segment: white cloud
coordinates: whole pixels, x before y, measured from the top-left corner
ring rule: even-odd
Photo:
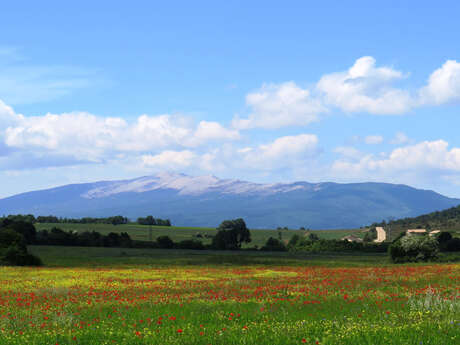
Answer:
[[[193,128],[187,119],[180,117],[168,115],[161,115],[155,116],[141,115],[134,124],[124,126],[119,136],[119,143],[114,145],[119,145],[119,150],[126,151],[144,151],[156,149],[172,145],[186,146],[186,141],[193,136]]]
[[[433,104],[439,105],[451,102],[460,101],[460,63],[449,59],[443,66],[432,73],[426,86],[413,89],[397,87],[396,83],[406,78],[409,75],[388,66],[377,66],[375,58],[367,55],[356,60],[349,70],[323,75],[313,88],[302,88],[293,82],[289,82],[278,84],[266,84],[258,91],[248,94],[246,98],[246,104],[252,110],[247,118],[234,117],[233,122],[234,128],[242,129],[261,128],[272,129],[289,126],[300,125],[306,125],[319,120],[321,115],[329,111],[331,107],[337,107],[347,113],[365,112],[380,115],[397,115],[406,113],[417,107]]]
[[[17,115],[11,107],[6,104],[1,100],[0,101],[0,134],[2,130],[18,121],[22,116],[21,115]]]
[[[20,151],[40,154],[47,153],[59,156],[70,156],[79,161],[101,162],[112,159],[117,159],[127,153],[151,154],[166,149],[196,147],[207,144],[212,141],[219,142],[239,139],[239,134],[237,130],[226,128],[216,122],[201,121],[197,126],[188,118],[178,116],[166,115],[151,116],[141,115],[133,123],[117,117],[100,117],[89,113],[79,112],[28,117],[16,115],[11,108],[0,102],[0,140],[7,147]]]
[[[197,155],[193,152],[188,150],[182,151],[164,151],[157,155],[146,155],[142,156],[142,161],[144,166],[151,167],[157,167],[161,169],[168,168],[168,169],[175,168],[182,168],[190,166],[196,159]]]
[[[263,144],[251,146],[236,147],[232,144],[224,145],[205,151],[166,151],[156,155],[149,155],[142,157],[144,168],[173,169],[183,172],[199,173],[208,172],[226,174],[232,178],[237,174],[250,175],[257,179],[270,176],[278,178],[288,171],[288,176],[295,176],[302,180],[312,179],[318,181],[331,180],[340,182],[363,181],[369,181],[399,183],[428,187],[440,181],[451,183],[460,179],[460,148],[450,148],[447,142],[442,140],[421,142],[417,144],[397,148],[389,153],[369,154],[350,146],[336,147],[333,152],[340,154],[340,158],[330,163],[322,163],[318,160],[321,152],[318,148],[318,138],[311,134],[303,134],[295,136],[284,136]]]
[[[268,144],[259,146],[259,151],[262,152],[265,157],[274,158],[285,157],[285,156],[302,154],[306,152],[310,152],[316,148],[318,141],[317,135],[307,134],[301,134],[296,136],[286,136],[279,138]]]
[[[316,85],[318,91],[325,95],[326,103],[335,106],[346,112],[367,112],[373,114],[403,114],[414,108],[429,105],[439,105],[460,101],[460,63],[454,60],[448,60],[430,75],[427,85],[412,92],[408,89],[393,87],[394,83],[406,77],[403,73],[390,67],[376,67],[376,61],[371,55],[357,59],[353,66],[346,71],[324,75]]]
[[[238,131],[233,129],[227,129],[217,122],[201,121],[198,126],[193,136],[192,143],[197,145],[201,143],[213,140],[236,140],[240,138],[240,135]]]
[[[317,84],[317,89],[325,95],[327,103],[338,107],[346,112],[368,112],[374,114],[400,114],[408,111],[413,105],[413,101],[409,93],[405,90],[399,89],[392,87],[392,83],[403,78],[405,74],[390,67],[375,67],[376,62],[374,58],[369,56],[365,56],[357,60],[353,66],[348,71],[324,75]]]
[[[413,89],[397,87],[396,83],[406,78],[409,75],[388,66],[377,66],[375,58],[371,56],[365,56],[356,60],[354,64],[347,70],[323,75],[313,88],[303,89],[293,82],[289,82],[278,84],[266,84],[258,91],[248,94],[246,98],[246,103],[252,111],[247,118],[241,118],[237,115],[233,120],[233,127],[240,129],[263,128],[272,129],[297,125],[307,125],[320,119],[320,115],[330,111],[330,107],[336,107],[347,113],[367,113],[381,115],[395,115],[404,114],[417,107],[428,105],[441,105],[446,103],[460,101],[460,63],[454,60],[448,60],[443,66],[432,73],[426,86]]]
[[[233,121],[233,127],[240,129],[262,128],[273,129],[288,126],[303,125],[307,125],[318,120],[320,114],[326,112],[326,108],[321,103],[319,99],[312,97],[311,92],[307,89],[302,89],[293,82],[287,82],[280,84],[269,84],[263,85],[261,89],[247,95],[246,100],[247,105],[252,108],[252,112],[248,118],[243,118],[235,117]]]
[[[380,179],[390,177],[397,178],[399,174],[410,174],[421,177],[425,174],[430,174],[434,172],[447,174],[460,172],[460,148],[452,148],[449,150],[447,141],[442,140],[435,141],[426,141],[412,145],[398,148],[394,150],[389,154],[380,157],[370,154],[363,157],[358,162],[353,162],[343,159],[334,162],[332,166],[333,172],[337,174],[345,173],[350,177]]]
[[[378,135],[369,135],[371,136],[366,136],[364,139],[365,143],[369,145],[373,145],[380,144],[382,143],[384,139],[382,136]]]
[[[308,134],[302,134],[295,136],[287,136],[281,137],[267,144],[263,144],[253,148],[246,147],[238,152],[247,166],[264,170],[269,169],[278,168],[284,166],[295,165],[304,162],[306,158],[314,156],[318,151],[317,147],[318,143],[318,139],[316,135]]]
[[[438,105],[451,102],[460,102],[460,63],[454,60],[448,60],[438,69],[433,72],[430,76],[427,85],[420,90],[420,104],[431,104]]]
[[[201,152],[181,151],[167,151],[155,156],[146,156],[142,157],[144,166],[165,166],[169,168],[176,169],[188,168],[192,170],[218,172],[219,171],[242,171],[254,173],[265,172],[272,172],[281,169],[288,168],[293,169],[298,166],[304,166],[306,162],[310,161],[316,157],[319,152],[318,147],[318,139],[315,135],[309,134],[302,134],[295,136],[284,136],[267,143],[255,146],[243,147],[236,147],[230,144],[224,145]]]

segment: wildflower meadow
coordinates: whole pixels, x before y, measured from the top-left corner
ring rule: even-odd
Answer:
[[[371,267],[243,266],[200,267],[195,266],[95,268],[22,268],[0,267],[0,343],[7,345],[60,345],[167,344],[201,344],[205,345],[252,344],[323,344],[374,344],[421,344],[425,345],[460,344],[460,264],[438,264]]]

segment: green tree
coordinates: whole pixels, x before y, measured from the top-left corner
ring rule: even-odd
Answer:
[[[14,265],[25,266],[36,266],[41,265],[41,261],[39,258],[32,255],[27,252],[26,242],[25,241],[23,235],[11,229],[0,228],[0,264]]]
[[[288,243],[288,248],[290,249],[294,249],[298,244],[301,240],[301,238],[298,234],[294,234],[290,239]]]
[[[13,220],[6,218],[8,219],[3,220],[1,227],[5,229],[10,229],[19,233],[23,236],[24,239],[27,244],[34,244],[36,240],[36,234],[37,232],[33,224],[30,222],[22,220]]]
[[[242,244],[251,242],[251,236],[250,232],[242,218],[239,218],[234,220],[227,220],[223,221],[217,229],[218,231],[214,237],[212,243],[213,247],[217,249],[230,250],[235,250],[240,249]]]
[[[24,237],[19,233],[9,228],[3,228],[1,229],[0,230],[0,247],[2,248],[6,248],[12,246],[16,246],[20,247],[24,249],[26,248],[26,244],[24,240]]]

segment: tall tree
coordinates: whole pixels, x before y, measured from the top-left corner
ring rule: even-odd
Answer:
[[[240,249],[242,244],[251,242],[251,236],[250,232],[242,218],[239,218],[234,220],[229,220],[223,221],[217,229],[218,231],[216,235],[213,239],[213,245],[216,249],[220,249],[233,250]]]

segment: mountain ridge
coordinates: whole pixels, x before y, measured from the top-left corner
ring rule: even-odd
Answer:
[[[344,184],[331,182],[311,183],[303,181],[288,183],[257,183],[233,179],[220,179],[213,175],[197,176],[166,172],[155,175],[138,177],[133,179],[71,184],[42,190],[23,193],[0,199],[0,214],[25,213],[71,217],[123,215],[133,219],[150,214],[163,218],[170,218],[175,225],[206,226],[215,226],[225,219],[243,217],[252,228],[273,228],[278,226],[318,228],[334,228],[357,227],[380,221],[392,216],[396,218],[411,217],[459,205],[460,199],[450,198],[429,190],[417,189],[406,185],[372,182],[365,182]]]

